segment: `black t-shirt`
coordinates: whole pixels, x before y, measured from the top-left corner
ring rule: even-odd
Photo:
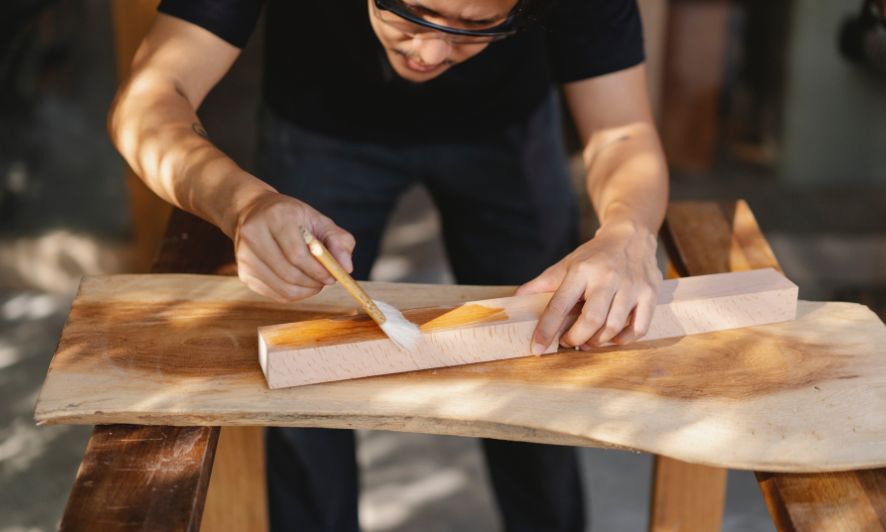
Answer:
[[[471,138],[502,129],[527,117],[545,97],[554,82],[570,82],[621,70],[639,64],[644,58],[641,24],[635,0],[558,0],[542,19],[510,38],[493,43],[473,58],[454,66],[432,81],[416,84],[400,78],[391,67],[381,45],[370,26],[368,0],[162,0],[159,11],[197,24],[237,47],[244,47],[257,22],[262,5],[266,3],[263,96],[272,111],[306,129],[353,139],[404,142]]]

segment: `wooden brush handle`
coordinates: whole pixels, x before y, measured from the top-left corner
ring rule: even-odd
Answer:
[[[302,235],[311,253],[353,297],[376,323],[380,325],[386,321],[386,317],[370,297],[345,270],[326,247],[307,229],[301,228]]]

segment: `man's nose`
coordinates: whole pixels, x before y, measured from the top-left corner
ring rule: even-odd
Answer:
[[[416,52],[421,62],[427,65],[436,65],[447,59],[451,51],[451,44],[443,38],[424,36],[422,37],[416,37]]]

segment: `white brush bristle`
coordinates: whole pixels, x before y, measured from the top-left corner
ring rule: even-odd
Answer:
[[[381,328],[394,343],[402,349],[409,350],[413,349],[417,344],[420,338],[421,334],[417,325],[405,318],[399,310],[391,305],[381,301],[373,300],[384,315],[386,319],[385,323],[381,325]]]

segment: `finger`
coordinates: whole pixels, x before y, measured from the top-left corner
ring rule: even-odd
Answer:
[[[640,296],[635,312],[635,316],[631,328],[632,340],[637,340],[643,337],[648,333],[652,320],[656,306],[657,300],[657,291],[649,291],[644,293]]]
[[[531,349],[533,354],[540,354],[556,340],[562,326],[568,315],[582,296],[585,280],[578,275],[567,275],[554,293],[544,311],[534,332]]]
[[[637,303],[630,316],[630,321],[627,327],[621,333],[611,340],[612,344],[623,345],[640,339],[646,335],[651,325],[652,318],[658,301],[658,285],[654,282],[651,288],[648,287],[642,291],[638,297]]]
[[[267,287],[277,293],[279,297],[286,301],[292,301],[304,298],[317,293],[322,286],[316,283],[312,286],[307,286],[287,283],[278,277],[252,250],[247,247],[240,250],[238,254],[238,275],[241,279],[252,278],[262,282]]]
[[[526,295],[545,292],[552,292],[556,290],[561,283],[563,278],[563,268],[558,264],[546,269],[542,274],[522,285],[516,290],[515,295]]]
[[[274,229],[271,234],[287,261],[304,276],[318,286],[334,283],[334,278],[310,252],[299,231],[297,226],[289,226],[284,229]]]
[[[248,288],[257,293],[279,302],[288,302],[288,300],[282,295],[268,286],[268,285],[261,280],[250,273],[248,273],[248,268],[241,268],[240,273],[238,273],[238,277]]]
[[[575,322],[561,338],[561,344],[568,346],[580,346],[588,341],[604,324],[615,294],[615,289],[610,283],[592,290],[585,300],[581,313]]]
[[[329,250],[347,272],[352,273],[353,269],[352,255],[356,244],[355,238],[348,232],[334,224],[330,219],[331,228],[327,230],[323,241]]]
[[[590,339],[588,343],[594,346],[600,346],[606,344],[613,338],[626,329],[630,318],[630,314],[636,304],[636,298],[631,290],[619,290],[614,297],[607,316],[603,325]]]
[[[247,242],[246,250],[256,256],[260,261],[269,266],[275,275],[285,284],[320,289],[324,284],[308,276],[296,265],[291,262],[285,255],[280,243],[274,237],[270,230],[261,232],[252,242]]]
[[[618,334],[610,340],[610,343],[616,345],[624,345],[634,341],[635,337],[634,330],[634,326],[636,318],[636,306],[629,314],[627,323],[624,329]]]

